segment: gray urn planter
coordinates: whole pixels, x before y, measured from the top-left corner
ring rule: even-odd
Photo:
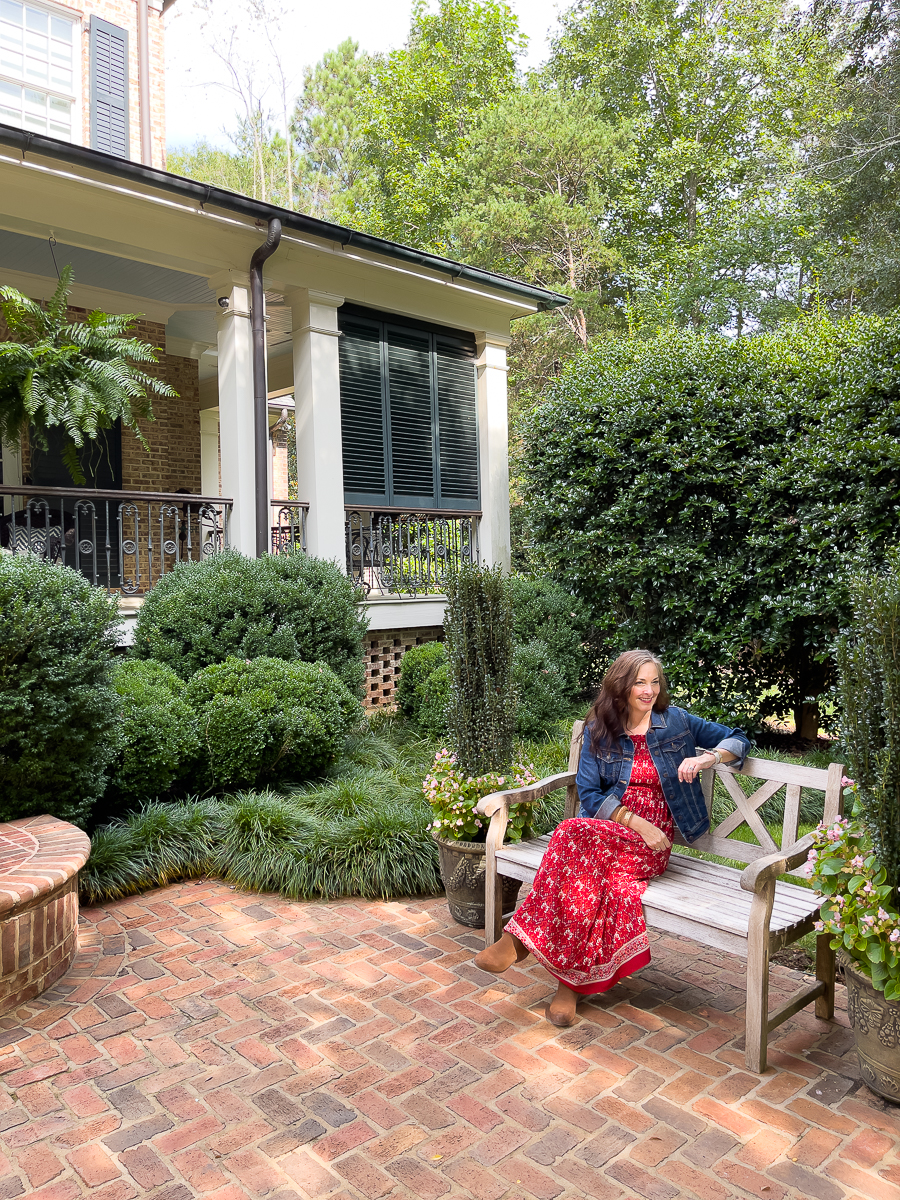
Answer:
[[[440,870],[452,916],[458,923],[474,928],[485,928],[485,911],[486,845],[482,843],[442,839],[432,831],[431,835],[438,846],[440,857]],[[503,912],[508,913],[514,909],[521,884],[519,880],[503,877]]]
[[[862,1077],[869,1088],[884,1099],[900,1105],[900,1003],[885,999],[884,995],[873,987],[871,979],[862,972],[852,958],[844,952],[838,952],[848,991],[848,1014],[854,1033]]]

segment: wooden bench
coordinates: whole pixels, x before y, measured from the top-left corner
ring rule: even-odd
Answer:
[[[768,1011],[769,961],[771,954],[813,930],[820,905],[813,890],[777,880],[806,862],[813,834],[798,839],[801,788],[823,792],[822,818],[830,822],[842,814],[842,764],[831,764],[827,770],[748,757],[740,773],[725,764],[702,772],[702,788],[710,817],[711,831],[690,845],[695,849],[748,864],[743,870],[673,852],[665,874],[649,882],[642,901],[647,926],[681,935],[747,958],[746,1063],[748,1070],[762,1073],[766,1068],[767,1034],[814,1000],[816,1016],[830,1020],[834,1010],[835,961],[828,934],[817,937],[816,980],[772,1012]],[[577,815],[579,806],[576,780],[584,722],[578,721],[573,728],[568,770],[525,788],[491,794],[480,801],[477,811],[490,818],[486,859],[486,946],[498,940],[502,932],[501,875],[532,883],[550,839],[549,835],[516,844],[503,845],[510,804],[537,800],[557,789],[566,788],[564,820]],[[756,810],[785,787],[785,803],[781,847],[777,845]],[[712,797],[715,779],[719,778],[735,809],[712,829]],[[764,782],[748,797],[735,777],[738,773]],[[758,842],[747,842],[731,836],[744,823],[750,828]],[[687,845],[676,830],[676,844]]]

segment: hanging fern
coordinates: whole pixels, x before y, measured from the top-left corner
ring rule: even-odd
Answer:
[[[141,339],[131,336],[137,314],[115,316],[94,310],[81,322],[68,321],[68,301],[73,279],[72,265],[64,266],[54,295],[45,303],[34,301],[10,286],[0,287],[0,304],[11,340],[0,344],[0,439],[18,446],[26,428],[30,427],[31,437],[46,449],[48,428],[60,426],[69,438],[62,457],[75,483],[83,484],[85,479],[78,460],[78,449],[119,420],[133,431],[146,448],[146,442],[137,424],[139,419],[152,420],[151,396],[178,397],[175,389],[140,368],[158,363],[156,350]]]

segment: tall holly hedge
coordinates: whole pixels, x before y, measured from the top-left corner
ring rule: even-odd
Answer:
[[[650,647],[664,655],[680,698],[704,713],[754,721],[793,710],[800,731],[812,736],[819,721],[818,704],[834,682],[834,636],[849,616],[848,576],[880,562],[900,535],[900,318],[859,316],[838,322],[816,317],[775,332],[736,340],[688,331],[668,331],[653,339],[600,343],[572,365],[526,422],[522,472],[533,536],[539,554],[555,577],[588,604],[608,639],[610,653],[632,646]]]

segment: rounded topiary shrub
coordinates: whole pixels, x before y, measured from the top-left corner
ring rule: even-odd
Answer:
[[[418,723],[424,732],[434,738],[441,738],[447,734],[447,710],[450,699],[451,683],[451,674],[449,664],[444,660],[418,687],[420,704],[417,716]]]
[[[118,734],[118,753],[111,767],[107,799],[122,802],[128,807],[165,796],[187,780],[200,753],[199,725],[195,711],[184,697],[186,685],[170,667],[154,661],[127,660],[117,665],[113,675],[113,685],[121,700]]]
[[[242,659],[270,658],[326,663],[349,688],[361,693],[363,678],[363,637],[367,625],[359,607],[359,594],[349,579],[332,563],[298,553],[250,559],[228,550],[197,563],[182,563],[155,585],[140,608],[135,631],[135,656],[165,662],[185,681],[204,668],[232,656]]]
[[[41,561],[32,555],[0,553],[0,821],[47,813],[83,825],[106,784],[106,770],[115,750],[115,732],[118,697],[109,684],[111,654],[117,639],[118,615],[116,603],[74,570]]]
[[[421,688],[430,675],[439,667],[446,663],[446,653],[443,643],[435,641],[426,643],[412,648],[404,656],[401,662],[401,671],[399,684],[396,692],[397,706],[403,714],[413,720],[417,720],[423,699]]]
[[[525,738],[537,738],[566,711],[569,683],[550,646],[545,642],[535,639],[523,645],[517,645],[513,652],[513,681],[517,692],[516,731],[518,736]]]
[[[586,648],[590,634],[591,620],[587,606],[551,579],[514,575],[508,580],[513,609],[513,634],[515,645],[522,646],[535,640],[542,642],[564,678],[566,695],[570,698],[581,693],[589,657]]]
[[[348,731],[362,719],[362,706],[326,663],[287,662],[270,656],[247,660],[231,657],[198,672],[188,683],[184,694],[198,715],[208,783],[213,788],[231,789],[302,780],[319,774],[335,760]]]

